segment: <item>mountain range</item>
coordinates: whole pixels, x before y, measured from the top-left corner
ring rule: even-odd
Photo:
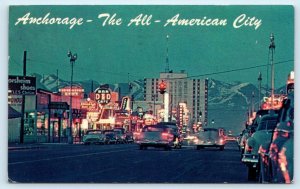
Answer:
[[[250,83],[234,82],[230,83],[212,79],[210,79],[208,89],[208,114],[209,126],[218,127],[222,127],[229,131],[230,129],[233,133],[237,134],[244,129],[249,108],[252,108],[251,103],[254,109],[258,109],[258,102],[259,92],[258,87]],[[133,95],[135,100],[143,101],[144,81],[142,80],[131,81],[132,88],[130,91],[128,83],[109,84],[110,89],[113,91],[119,92],[121,96]],[[33,74],[37,79],[37,88],[39,88],[55,92],[60,88],[69,85],[69,81],[65,81],[58,78],[54,75],[47,75],[42,76],[38,74]],[[87,93],[93,91],[101,85],[104,85],[96,81],[88,80],[84,81],[75,81],[72,83],[81,85]],[[265,90],[262,90],[261,97],[264,97]],[[276,91],[282,91],[285,87],[281,87]]]

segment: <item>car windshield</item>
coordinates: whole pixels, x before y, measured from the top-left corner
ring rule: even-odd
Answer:
[[[263,120],[265,121],[261,121],[259,125],[257,130],[274,130],[276,126],[277,121],[275,120]]]
[[[142,131],[145,132],[164,132],[165,130],[165,128],[161,127],[145,127],[145,129],[144,127]]]
[[[102,131],[87,131],[87,134],[94,135],[98,134],[102,134]]]
[[[219,133],[218,130],[210,129],[203,129],[205,130],[199,133],[200,137],[203,136],[201,137],[205,136],[211,138],[218,138],[219,137]]]

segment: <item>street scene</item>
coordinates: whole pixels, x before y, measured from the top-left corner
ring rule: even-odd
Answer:
[[[9,183],[194,183],[202,184],[282,183],[291,184],[294,180],[294,7],[285,5],[277,6],[185,6],[181,5],[171,6],[148,5],[44,6],[9,6],[8,135],[8,159],[7,166]]]

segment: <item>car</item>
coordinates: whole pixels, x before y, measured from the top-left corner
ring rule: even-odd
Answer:
[[[293,179],[293,160],[294,126],[294,93],[290,93],[287,98],[284,100],[282,108],[280,110],[278,122],[276,127],[273,133],[272,139],[269,145],[262,145],[260,149],[260,170],[259,181],[263,183],[291,183]]]
[[[83,137],[83,144],[87,145],[92,144],[104,144],[105,142],[105,136],[101,130],[88,130],[84,136]]]
[[[166,150],[171,150],[174,145],[174,134],[171,128],[165,125],[148,125],[144,127],[143,127],[140,133],[135,133],[135,140],[136,144],[138,144],[140,150],[144,150],[148,148],[148,147],[163,148]]]
[[[195,146],[196,144],[196,149],[198,150],[202,149],[206,147],[216,147],[220,149],[222,151],[224,150],[225,142],[225,137],[221,132],[220,134],[219,129],[215,128],[205,128],[201,130],[200,131],[196,136],[197,137],[195,141],[194,139]]]
[[[134,143],[134,137],[132,132],[127,132],[126,131],[125,136],[126,143]]]
[[[258,179],[259,171],[258,167],[259,163],[259,150],[261,145],[267,142],[270,142],[272,138],[272,134],[276,126],[277,120],[278,115],[274,112],[270,112],[270,114],[265,115],[260,118],[258,122],[258,125],[255,132],[247,139],[244,151],[242,158],[242,162],[247,165],[248,169],[248,180],[251,181],[257,181]]]
[[[105,137],[105,144],[116,144],[117,142],[116,136],[115,132],[114,132],[111,130],[105,130],[104,132],[103,130]]]
[[[173,134],[174,138],[173,137],[174,146],[172,147],[177,148],[181,149],[182,148],[182,144],[183,140],[179,132],[179,130],[176,124],[177,123],[171,122],[160,122],[156,124],[159,125],[160,125],[169,127],[169,132]]]
[[[127,142],[126,139],[125,129],[121,128],[114,128],[113,131],[115,133],[116,137],[116,143],[123,144]]]
[[[198,134],[196,133],[185,133],[181,135],[182,140],[182,144],[186,146],[194,146],[196,141],[198,140],[196,135]]]

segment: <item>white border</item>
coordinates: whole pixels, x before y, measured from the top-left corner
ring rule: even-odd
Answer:
[[[11,5],[126,5],[195,5],[294,5],[295,9],[295,47],[294,51],[295,57],[296,87],[295,91],[296,105],[295,115],[300,115],[299,108],[299,96],[297,88],[299,81],[297,74],[299,70],[299,32],[300,34],[299,25],[299,1],[289,0],[254,0],[250,1],[240,0],[177,0],[170,1],[164,0],[105,0],[100,1],[94,0],[50,0],[46,1],[34,0],[2,0],[0,6],[0,34],[1,47],[0,56],[1,67],[0,72],[1,76],[0,83],[1,88],[0,105],[1,109],[0,118],[1,122],[0,126],[2,131],[0,135],[0,149],[2,149],[2,156],[0,162],[1,171],[0,174],[0,188],[35,188],[39,187],[48,188],[56,187],[54,184],[9,184],[7,181],[7,124],[7,86],[8,64],[8,21],[9,17],[8,6]],[[121,184],[116,185],[100,184],[69,184],[59,185],[58,187],[71,188],[76,188],[80,187],[89,188],[103,187],[116,188],[132,188],[130,189],[139,188],[170,188],[174,189],[179,188],[214,188],[246,188],[250,187],[267,188],[271,187],[274,188],[284,187],[295,188],[299,188],[299,163],[296,161],[299,159],[298,138],[300,129],[296,126],[295,149],[294,157],[295,161],[294,166],[294,177],[295,183],[291,185],[273,185],[231,184],[150,184]],[[295,116],[295,125],[300,125],[299,124],[299,117]]]

